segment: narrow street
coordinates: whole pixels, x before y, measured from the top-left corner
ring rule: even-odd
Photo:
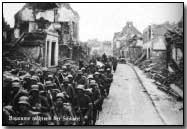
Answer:
[[[99,118],[96,124],[99,125],[150,125],[162,125],[164,124],[156,111],[149,98],[145,92],[131,67],[126,64],[119,64],[116,73],[114,73],[114,80],[111,86],[111,88],[110,95],[104,101],[103,107],[103,111],[100,113]]]

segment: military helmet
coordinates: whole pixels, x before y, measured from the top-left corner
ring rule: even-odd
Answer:
[[[19,101],[28,101],[30,99],[26,96],[20,96],[19,99]]]
[[[60,93],[60,90],[58,89],[53,89],[52,91],[56,93]]]
[[[47,87],[53,87],[54,86],[52,82],[53,81],[46,81],[45,83]]]
[[[18,104],[23,104],[28,106],[29,108],[30,104],[29,101],[28,103],[29,99],[27,96],[21,96],[19,99]]]
[[[29,107],[30,107],[30,103],[27,101],[19,101],[18,104],[23,104],[28,106]]]
[[[63,80],[64,84],[66,81],[66,83],[69,82],[69,78],[67,77],[66,76]]]
[[[13,82],[12,85],[13,88],[20,88],[20,83],[18,82]]]
[[[12,82],[19,82],[21,80],[17,77],[13,77],[12,80]]]
[[[82,66],[81,71],[86,70],[84,66],[83,68]]]
[[[48,78],[53,78],[53,76],[54,75],[50,74],[49,73]]]
[[[34,74],[31,78],[31,80],[39,81],[39,77],[35,75]]]
[[[62,69],[65,70],[68,68],[66,66],[62,66]]]
[[[87,79],[88,78],[89,79],[93,79],[93,75],[88,75]]]
[[[74,77],[70,74],[66,77],[71,78],[72,78]]]
[[[105,70],[109,71],[112,69],[108,68]]]
[[[98,85],[95,80],[91,80],[90,82],[90,86],[98,86]]]
[[[83,71],[79,70],[78,69],[77,74],[82,74],[82,72]]]
[[[56,98],[60,98],[65,99],[65,95],[62,91],[61,93],[57,93]]]
[[[39,86],[37,85],[32,85],[31,87],[31,91],[39,91]]]
[[[100,73],[99,72],[95,72],[94,75],[99,75]]]
[[[76,89],[83,90],[85,90],[85,86],[83,85],[78,85]]]

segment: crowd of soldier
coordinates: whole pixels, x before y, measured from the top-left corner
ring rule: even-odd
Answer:
[[[96,121],[99,116],[99,112],[102,111],[102,106],[104,99],[108,96],[110,92],[110,87],[113,80],[112,68],[115,72],[117,64],[112,66],[106,58],[103,62],[102,66],[98,66],[96,62],[92,61],[87,65],[80,62],[78,70],[72,69],[70,64],[64,66],[60,66],[55,72],[51,72],[46,68],[38,70],[31,69],[27,70],[20,68],[10,69],[3,72],[3,124],[6,125],[95,125]]]

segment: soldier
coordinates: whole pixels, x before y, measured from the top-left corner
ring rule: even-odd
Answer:
[[[77,96],[75,100],[75,110],[77,115],[80,119],[80,123],[78,124],[83,125],[89,125],[90,123],[91,111],[93,107],[91,99],[88,95],[84,94],[85,86],[83,85],[78,85],[76,89],[77,95]]]
[[[84,64],[83,60],[80,59],[79,62],[79,71],[83,66],[84,68]]]
[[[43,77],[43,72],[42,71],[38,69],[36,72],[36,74],[39,78],[40,82],[44,82]]]
[[[75,91],[75,83],[72,75],[70,74],[67,76],[69,80],[69,84],[74,88]]]
[[[78,70],[77,73],[77,75],[74,80],[75,80],[76,85],[81,84],[85,86],[87,86],[87,81],[85,76],[83,76],[83,74],[81,70]]]
[[[88,81],[87,84],[89,85],[91,80],[94,80],[94,78],[92,74],[90,74],[89,76],[88,74],[87,81]]]
[[[33,115],[30,110],[30,103],[28,102],[29,98],[26,96],[21,96],[19,99],[18,103],[18,107],[15,111],[16,116],[15,114],[15,116],[18,118],[22,118],[20,117],[25,118],[27,118],[27,120],[18,120],[16,121],[16,125],[32,125],[32,118],[31,118]]]
[[[63,77],[67,77],[68,73],[67,68],[66,66],[62,66],[62,73]]]
[[[110,66],[109,62],[105,62],[104,69],[105,73],[109,67],[111,70],[111,64]]]
[[[34,74],[31,78],[31,85],[33,85],[37,84],[38,81],[39,83],[39,77],[35,75]]]
[[[93,105],[93,125],[95,125],[96,119],[99,112],[98,113],[99,109],[98,111],[100,105],[99,105],[102,100],[101,94],[99,89],[98,85],[95,80],[91,80],[89,86],[90,89],[91,87],[92,91],[92,97],[91,97]]]
[[[98,109],[100,111],[102,111],[102,107],[103,101],[106,96],[104,84],[104,80],[102,80],[102,79],[99,72],[95,72],[94,77],[94,79],[98,85],[98,86],[100,90],[101,96],[102,98],[99,104]]]
[[[109,68],[107,68],[107,71],[105,75],[106,75],[106,85],[107,97],[109,95],[110,87],[113,80],[113,74],[111,73],[111,69]]]
[[[102,59],[103,63],[107,62],[107,55],[105,53],[102,55]]]
[[[62,88],[62,92],[65,92],[69,97],[69,101],[71,104],[74,103],[75,92],[74,89],[70,83],[68,78],[66,78],[68,77],[64,78],[63,84],[61,86]]]
[[[21,84],[18,82],[12,82],[12,87],[10,91],[10,96],[9,96],[11,99],[9,104],[11,104],[11,106],[14,102],[15,97],[16,97],[19,92],[21,88]]]
[[[94,74],[97,70],[97,69],[93,62],[91,62],[87,69],[87,73],[90,74]]]
[[[39,92],[39,86],[37,85],[32,85],[31,88],[30,92],[29,101],[33,111],[44,112],[48,112],[49,110],[49,104],[46,98],[40,95]]]
[[[35,73],[35,70],[34,69],[30,69],[29,73],[32,77]]]
[[[83,76],[85,76],[86,78],[87,75],[85,67],[82,67],[81,70],[83,74]]]
[[[116,71],[118,62],[116,58],[114,56],[112,64],[113,68],[114,73]]]
[[[43,75],[41,80],[44,81],[41,83],[45,83],[46,79],[47,79],[49,72],[48,68],[44,67],[45,68],[42,68]]]
[[[29,91],[32,84],[31,80],[31,76],[32,75],[28,74],[24,76],[23,81],[23,88]]]
[[[75,116],[75,115],[73,111],[72,105],[68,102],[66,95],[63,91],[62,93],[59,93],[56,95],[55,108],[57,115],[58,118],[60,118],[60,121],[57,121],[57,125],[74,125],[75,123],[74,121],[66,119],[68,118],[72,118],[72,120]]]
[[[16,107],[18,103],[20,97],[23,96],[27,96],[28,98],[29,94],[28,91],[23,89],[20,89],[14,97],[12,101],[12,105]]]

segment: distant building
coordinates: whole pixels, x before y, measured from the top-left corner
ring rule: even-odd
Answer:
[[[114,34],[113,41],[113,55],[117,57],[123,57],[128,58],[130,57],[129,48],[130,44],[129,40],[133,38],[134,36],[141,37],[142,37],[142,35],[134,26],[132,22],[127,22],[125,27],[123,28],[121,32],[118,32]]]
[[[91,39],[93,40],[88,40],[87,42],[88,46],[90,49],[90,55],[101,55],[102,54],[101,51],[102,46],[102,42],[101,42],[96,39]]]
[[[103,55],[104,53],[108,56],[112,56],[113,55],[112,48],[112,43],[109,41],[104,41],[102,44],[102,49],[101,47]]]

